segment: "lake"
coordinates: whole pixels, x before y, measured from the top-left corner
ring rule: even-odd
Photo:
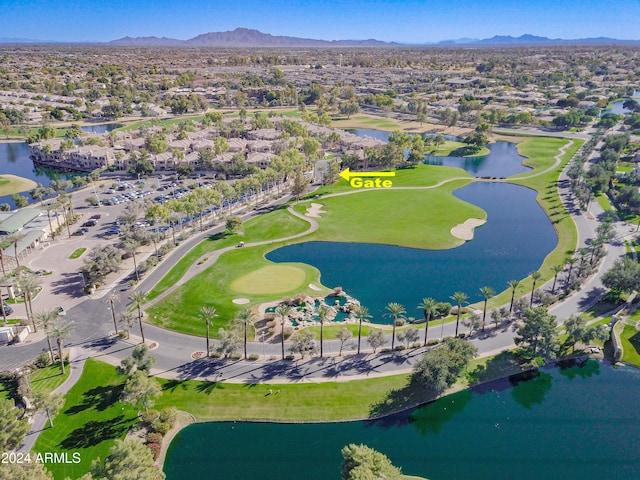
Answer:
[[[363,443],[385,454],[407,474],[419,475],[432,480],[475,479],[562,480],[580,478],[628,479],[640,478],[640,443],[634,440],[640,428],[637,400],[640,396],[640,370],[629,367],[616,368],[591,360],[582,366],[548,367],[527,381],[522,376],[509,378],[448,396],[409,412],[377,421],[363,421],[340,423],[292,424],[233,422],[197,423],[182,430],[170,445],[164,469],[168,480],[203,478],[258,480],[327,480],[340,478],[341,448],[350,443]]]
[[[67,174],[50,169],[36,168],[33,163],[30,157],[30,146],[25,142],[0,143],[0,173],[5,174],[10,174],[29,179],[41,184],[46,187],[50,186],[52,180],[61,179],[71,179],[75,174]],[[81,127],[84,132],[103,133],[122,126],[121,124],[100,124]],[[0,196],[0,203],[8,203],[12,209],[16,207],[11,195],[6,196]],[[28,199],[30,203],[32,202],[28,192],[23,192],[20,195]]]
[[[425,250],[373,244],[330,242],[310,242],[286,246],[267,253],[266,258],[274,262],[300,262],[312,265],[320,270],[322,283],[329,288],[341,286],[370,310],[375,323],[389,322],[381,317],[388,302],[398,302],[405,306],[409,316],[419,316],[418,305],[423,297],[432,297],[440,301],[451,301],[449,297],[458,290],[467,293],[470,303],[482,300],[479,287],[490,286],[499,292],[506,289],[508,280],[523,278],[540,266],[546,256],[557,244],[557,235],[551,222],[536,201],[536,191],[512,184],[477,182],[455,191],[454,195],[483,209],[487,214],[487,224],[476,229],[474,239],[458,247],[446,250]]]
[[[475,157],[441,156],[425,155],[425,163],[431,165],[438,165],[462,168],[473,176],[506,177],[531,170],[522,164],[526,158],[518,153],[517,144],[512,142],[499,141],[487,146],[490,151],[488,155]],[[359,136],[368,136],[387,142],[391,132],[366,129],[356,129],[348,131]],[[449,140],[461,141],[460,138],[449,135],[443,135]]]

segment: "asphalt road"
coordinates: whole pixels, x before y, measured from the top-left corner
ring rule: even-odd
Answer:
[[[192,353],[205,350],[205,339],[166,330],[146,323],[144,329],[146,340],[159,343],[153,351],[156,361],[153,373],[162,377],[183,379],[190,378],[237,382],[268,382],[342,380],[410,371],[415,360],[423,353],[424,349],[371,355],[366,339],[362,339],[362,354],[355,356],[355,338],[342,345],[338,340],[324,341],[324,358],[315,358],[302,361],[281,361],[281,342],[249,342],[247,353],[261,355],[260,361],[241,361],[206,359],[192,361]],[[125,341],[113,335],[111,313],[103,298],[88,298],[67,311],[67,316],[75,321],[75,331],[65,347],[77,347],[78,358],[93,357],[115,364],[130,354],[137,341],[136,337]],[[570,315],[588,309],[606,290],[601,286],[600,277],[624,252],[623,237],[632,233],[629,226],[619,223],[615,225],[618,235],[610,246],[598,272],[589,279],[579,291],[561,303],[552,307],[551,311],[561,322]],[[575,205],[564,171],[558,183],[559,194],[576,222],[579,236],[579,248],[585,245],[588,239],[596,237],[597,217],[603,213],[596,202],[592,202],[588,213],[581,212]],[[196,235],[176,248],[159,266],[142,280],[136,290],[149,291],[187,251],[207,236],[219,231],[224,227],[220,226],[212,230]],[[478,347],[480,355],[489,355],[513,346],[515,324],[487,329],[484,333],[469,340]],[[0,364],[6,369],[16,368],[46,350],[46,340],[0,348]],[[450,322],[440,331],[439,327],[429,329],[429,337],[453,336],[456,322]],[[128,286],[120,283],[111,286],[113,290],[128,290]],[[117,314],[128,307],[124,301],[116,306]],[[386,335],[386,347],[390,345],[390,335]],[[551,281],[541,287],[550,290]],[[249,212],[244,219],[254,216],[256,212]],[[284,203],[288,198],[282,198],[276,203]],[[138,330],[135,326],[132,333],[137,334]],[[103,289],[102,294],[108,293],[109,289]],[[420,328],[421,340],[424,331]],[[121,292],[124,297],[130,293]],[[341,348],[343,356],[338,357]]]

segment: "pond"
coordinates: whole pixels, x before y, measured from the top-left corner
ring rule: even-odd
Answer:
[[[483,209],[487,214],[487,224],[476,229],[474,239],[456,248],[445,250],[424,250],[372,244],[329,242],[310,242],[282,247],[267,254],[266,259],[275,262],[300,262],[312,265],[320,270],[322,283],[329,288],[341,286],[370,310],[374,322],[381,323],[389,321],[381,317],[388,302],[397,302],[404,305],[408,316],[419,316],[417,306],[423,297],[432,297],[440,301],[451,301],[449,297],[456,291],[464,291],[468,296],[471,303],[482,300],[479,287],[492,286],[497,292],[506,289],[508,280],[523,278],[540,266],[546,256],[557,245],[557,235],[551,222],[536,201],[536,191],[512,184],[478,182],[455,191],[454,195]],[[406,228],[426,228],[423,226],[409,226]]]
[[[488,155],[476,157],[442,156],[425,155],[425,163],[431,165],[438,165],[462,168],[473,176],[482,177],[506,177],[531,170],[522,163],[526,158],[518,153],[516,144],[512,142],[500,141],[487,145],[490,151]],[[359,136],[368,136],[387,142],[391,132],[366,129],[356,129],[348,131]],[[447,140],[461,141],[460,138],[449,135],[444,135]]]
[[[433,480],[469,479],[484,480],[515,478],[526,480],[581,478],[640,479],[640,443],[634,440],[640,427],[640,417],[637,413],[637,400],[640,396],[640,370],[628,367],[616,368],[592,360],[581,366],[571,365],[543,369],[535,375],[508,378],[448,396],[409,412],[380,420],[339,423],[290,424],[236,422],[217,422],[192,425],[180,432],[170,446],[164,469],[168,480],[191,478],[214,478],[256,480],[324,480],[340,478],[341,448],[350,443],[363,443],[385,454],[407,474],[418,475]]]
[[[36,168],[33,163],[30,157],[30,146],[25,142],[12,142],[4,143],[0,142],[0,173],[14,175],[29,179],[41,184],[46,187],[50,186],[52,180],[63,179],[70,179],[75,175],[63,173],[50,169]],[[122,126],[121,124],[101,124],[81,127],[83,131],[97,133],[103,133]],[[12,209],[16,207],[11,195],[6,196],[0,196],[0,203],[8,203]],[[28,191],[20,194],[31,202]]]
[[[602,111],[602,114],[608,113],[612,113],[620,115],[631,113],[631,111],[623,107],[624,101],[627,99],[622,99],[624,100],[619,100],[611,103],[610,106]],[[635,91],[631,98],[637,101],[640,101],[640,91]]]

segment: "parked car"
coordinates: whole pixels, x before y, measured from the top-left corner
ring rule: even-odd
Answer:
[[[91,216],[90,219],[97,220],[101,218],[101,214],[95,214]]]
[[[4,313],[5,315],[9,315],[13,313],[13,309],[5,302],[3,302]]]
[[[66,314],[66,312],[63,307],[59,306],[56,310],[57,315],[61,316],[65,316]]]
[[[96,225],[98,221],[91,219],[82,224],[82,227],[92,227]]]

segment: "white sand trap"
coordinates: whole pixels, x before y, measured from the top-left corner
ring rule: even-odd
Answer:
[[[322,211],[321,209],[323,205],[315,203],[311,203],[307,210],[305,214],[305,216],[316,218],[321,218],[321,214],[326,213],[326,211]]]
[[[473,239],[474,235],[474,229],[486,223],[485,219],[469,218],[464,223],[454,226],[450,231],[453,236],[462,240],[468,241]]]
[[[308,285],[310,289],[314,290],[315,291],[321,291],[321,288],[316,285],[312,283]]]
[[[232,303],[240,305],[246,304],[250,303],[250,299],[246,298],[236,298],[232,300]]]

